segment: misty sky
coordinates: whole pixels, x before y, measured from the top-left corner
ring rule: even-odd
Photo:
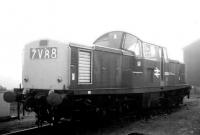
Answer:
[[[21,84],[22,58],[22,53],[24,45],[34,40],[45,39],[47,38],[64,42],[73,42],[91,46],[95,39],[106,32],[118,30],[131,33],[144,41],[167,47],[169,56],[171,58],[183,61],[182,54],[182,48],[200,38],[200,7],[199,9],[200,2],[196,1],[172,0],[145,0],[98,0],[100,1],[92,0],[73,0],[69,1],[65,0],[2,0],[0,3],[0,84],[9,88],[17,87],[20,82]]]

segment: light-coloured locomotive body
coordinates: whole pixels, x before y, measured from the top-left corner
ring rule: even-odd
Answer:
[[[22,78],[22,82],[23,88],[28,89],[44,89],[49,90],[54,89],[58,90],[65,89],[69,86],[69,66],[71,57],[70,55],[70,51],[69,44],[67,44],[51,40],[40,40],[27,44],[24,49],[24,50]]]

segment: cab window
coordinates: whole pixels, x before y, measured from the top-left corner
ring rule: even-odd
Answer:
[[[142,56],[141,49],[141,41],[136,37],[132,35],[126,33],[124,39],[124,50],[127,50],[133,52],[135,55],[139,57]]]
[[[169,62],[168,61],[167,49],[165,48],[163,48],[164,56],[165,62]]]
[[[159,52],[159,47],[148,43],[145,43],[144,41],[143,46],[143,52],[144,58],[145,58],[153,60],[159,60],[160,59]]]
[[[168,61],[167,49],[162,47],[160,47],[159,52],[159,56],[161,59],[162,55],[162,49],[163,51],[163,57],[165,61],[165,62],[169,62]]]
[[[113,32],[107,33],[97,39],[94,43],[96,45],[100,45],[106,47],[114,48],[119,49],[121,49],[121,43],[123,39],[123,32],[120,32],[117,31]]]

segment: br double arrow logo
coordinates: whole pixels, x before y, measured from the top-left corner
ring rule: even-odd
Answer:
[[[154,69],[154,74],[158,79],[160,75],[160,70],[156,67]]]

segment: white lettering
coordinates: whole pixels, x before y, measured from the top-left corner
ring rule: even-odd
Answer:
[[[34,59],[36,53],[36,49],[32,49],[31,52],[32,50],[32,57],[30,58]]]
[[[45,54],[44,58],[49,58],[50,54],[49,56],[49,50],[45,49]]]
[[[30,58],[33,59],[56,59],[57,57],[57,48],[55,47],[48,47],[50,48],[46,47],[48,48],[31,48],[30,51]]]
[[[56,50],[57,52],[56,48],[53,48],[51,52],[51,58],[56,58],[57,57],[56,54],[57,56]]]
[[[43,58],[42,57],[43,51],[43,49],[38,49],[37,52],[38,50],[39,59]]]

